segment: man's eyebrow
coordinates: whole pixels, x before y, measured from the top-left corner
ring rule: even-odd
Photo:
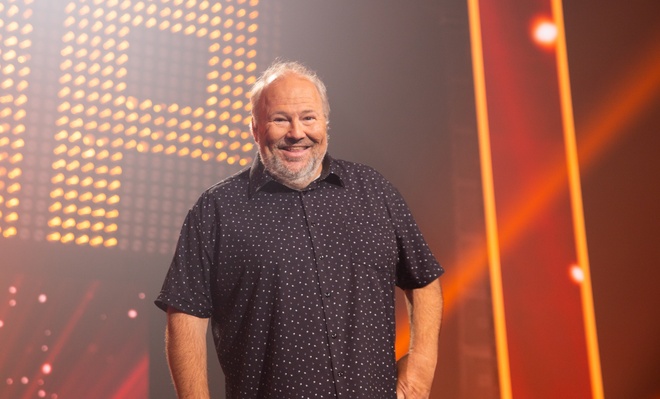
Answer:
[[[280,110],[276,110],[266,115],[270,118],[278,116],[289,117],[292,113],[287,112],[288,111]],[[297,114],[302,115],[317,114],[321,114],[321,111],[312,108],[308,109],[304,109]],[[295,112],[292,114],[296,114],[296,112]]]

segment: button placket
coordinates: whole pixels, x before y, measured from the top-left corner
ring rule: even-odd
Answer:
[[[321,293],[321,300],[324,316],[326,331],[328,335],[328,348],[332,367],[335,371],[341,366],[338,363],[338,347],[337,349],[339,335],[333,331],[334,327],[331,318],[331,312],[327,309],[330,304],[329,299],[332,295],[330,290],[324,288],[329,284],[325,280],[324,261],[329,257],[321,252],[319,240],[320,240],[319,232],[317,228],[319,224],[311,212],[312,208],[309,203],[311,201],[310,196],[311,191],[305,191],[301,193],[300,197],[305,219],[307,223],[308,231],[314,253],[314,258],[320,293]],[[335,372],[335,378],[344,376],[342,370],[341,375]]]

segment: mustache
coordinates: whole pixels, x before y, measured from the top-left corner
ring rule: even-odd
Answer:
[[[313,140],[309,138],[303,138],[297,139],[284,137],[279,140],[274,144],[279,148],[284,147],[288,147],[293,145],[302,146],[312,146],[319,143],[319,141]]]
[[[285,136],[281,138],[274,143],[276,147],[287,147],[292,145],[307,146],[311,146],[322,143],[322,138],[315,139],[307,136],[300,138],[294,138]],[[330,134],[326,134],[325,139],[328,142],[330,138]]]

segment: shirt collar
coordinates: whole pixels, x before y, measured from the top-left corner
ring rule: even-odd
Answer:
[[[250,169],[249,176],[249,198],[252,198],[257,192],[265,189],[270,186],[276,191],[291,191],[291,189],[273,179],[269,173],[265,169],[263,162],[261,161],[259,153],[257,153]],[[308,190],[320,182],[324,181],[340,187],[344,187],[344,183],[342,177],[342,168],[338,167],[337,163],[327,152],[322,162],[322,170],[320,176],[306,188],[301,191]]]

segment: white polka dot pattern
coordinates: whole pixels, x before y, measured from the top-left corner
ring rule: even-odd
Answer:
[[[219,359],[226,377],[227,398],[395,398],[396,375],[394,353],[394,284],[406,289],[423,287],[444,272],[431,253],[400,194],[379,173],[363,165],[325,157],[322,176],[303,191],[292,190],[272,180],[257,159],[254,165],[207,190],[190,211],[183,226],[176,253],[156,305],[164,309],[170,306],[199,317],[210,317]]]

